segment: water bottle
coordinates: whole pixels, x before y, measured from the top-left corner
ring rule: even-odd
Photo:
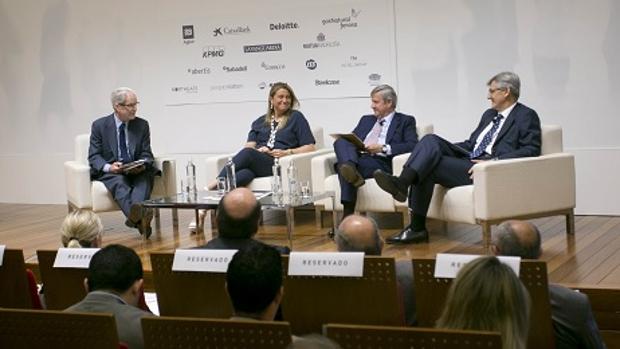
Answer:
[[[274,162],[274,163],[272,167],[272,174],[271,189],[274,196],[281,195],[282,187],[281,166],[279,163],[279,159],[275,157]]]
[[[289,190],[289,194],[291,198],[297,197],[299,193],[298,182],[297,178],[298,178],[297,168],[295,166],[294,161],[290,161],[290,163],[287,169],[288,182]]]
[[[226,192],[230,192],[236,188],[236,180],[235,165],[232,159],[232,157],[229,157],[225,165],[226,181]]]
[[[190,159],[186,166],[186,185],[185,190],[187,194],[191,197],[195,196],[197,194],[196,179],[196,167],[192,160]]]

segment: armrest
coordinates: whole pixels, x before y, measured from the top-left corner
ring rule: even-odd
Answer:
[[[335,153],[331,149],[325,153],[312,158],[311,165],[311,176],[312,190],[315,192],[321,192],[325,191],[325,179],[330,176],[336,173],[334,167],[337,161]]]
[[[404,165],[408,159],[411,153],[404,153],[393,157],[392,162],[393,175],[398,176],[401,174]]]
[[[297,179],[299,182],[308,181],[312,189],[312,181],[311,174],[312,160],[316,157],[326,154],[332,150],[328,149],[320,149],[310,152],[304,153],[291,155],[280,158],[280,162],[282,174],[282,182],[286,191],[288,187],[288,174],[286,170],[292,161],[293,161],[297,169],[298,177]]]
[[[219,173],[226,163],[229,157],[236,155],[234,154],[222,154],[218,155],[212,156],[206,159],[206,174],[207,182],[214,180],[218,177]]]
[[[67,197],[68,202],[69,202],[78,208],[92,208],[91,186],[90,173],[90,166],[74,161],[68,161],[64,163],[65,177],[65,181]]]
[[[154,166],[162,172],[160,180],[163,186],[161,194],[164,196],[171,196],[177,194],[176,175],[176,161],[172,158],[157,158],[157,156],[154,160]]]
[[[474,211],[477,219],[498,219],[535,213],[548,212],[575,207],[576,200],[575,189],[575,178],[574,155],[567,153],[555,153],[536,157],[511,159],[496,161],[489,161],[477,164],[473,167],[474,195]]]

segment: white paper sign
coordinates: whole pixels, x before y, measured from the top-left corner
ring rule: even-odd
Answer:
[[[0,266],[2,266],[3,262],[4,250],[5,252],[6,245],[0,245]]]
[[[224,250],[212,249],[178,249],[175,251],[172,269],[174,271],[188,271],[209,272],[226,273],[229,264],[237,250],[232,250],[228,249]]]
[[[481,255],[451,254],[437,254],[435,266],[434,277],[439,278],[455,278],[458,272],[464,265],[473,260],[483,256]],[[521,257],[503,256],[496,256],[503,263],[507,265],[514,271],[516,275],[519,275]]]
[[[364,256],[364,252],[291,252],[289,258],[288,275],[313,276],[334,276],[359,277],[363,277]]]
[[[90,261],[92,257],[100,248],[59,248],[53,265],[54,268],[78,268],[87,269],[89,265]]]

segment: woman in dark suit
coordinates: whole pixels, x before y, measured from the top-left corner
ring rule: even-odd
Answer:
[[[236,186],[247,186],[254,178],[259,177],[271,176],[274,159],[294,154],[310,152],[315,150],[315,141],[308,122],[302,113],[297,110],[299,103],[292,89],[288,84],[281,82],[273,83],[269,93],[267,113],[253,122],[244,148],[233,157],[236,171]],[[212,190],[216,188],[217,183],[213,181],[208,187]],[[226,175],[224,168],[218,176],[225,177]]]

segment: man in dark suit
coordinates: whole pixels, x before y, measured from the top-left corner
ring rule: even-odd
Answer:
[[[341,202],[344,207],[343,217],[354,213],[357,196],[357,189],[365,183],[365,178],[370,178],[375,171],[379,169],[388,173],[392,173],[392,157],[411,151],[418,141],[415,118],[395,111],[397,104],[397,96],[393,88],[388,85],[381,85],[374,88],[371,92],[371,107],[374,111],[374,115],[363,115],[353,132],[364,144],[365,148],[363,152],[350,142],[344,139],[340,138],[334,142],[334,148],[337,159],[336,167],[341,189]]]
[[[591,349],[606,348],[600,336],[597,324],[594,318],[587,295],[578,292],[556,284],[549,284],[549,292],[556,348],[561,349],[572,349],[583,348]],[[516,256],[526,259],[538,259],[542,254],[540,233],[535,225],[524,221],[511,220],[500,224],[494,235],[493,243],[491,247],[494,254],[502,256]]]
[[[90,136],[89,159],[92,179],[103,182],[127,218],[126,225],[138,229],[141,234],[148,238],[152,232],[150,224],[153,215],[151,209],[143,208],[140,203],[149,198],[152,189],[154,176],[157,171],[153,166],[153,155],[151,150],[149,125],[147,121],[136,116],[137,107],[139,103],[133,90],[123,87],[112,91],[111,98],[114,113],[98,119],[93,122]],[[128,171],[124,170],[122,166],[137,160],[145,160],[144,164]]]
[[[472,184],[472,167],[477,163],[484,161],[536,156],[540,155],[541,139],[540,121],[536,112],[517,101],[520,93],[520,81],[518,76],[511,72],[502,72],[491,78],[487,84],[489,88],[487,97],[491,102],[491,108],[485,111],[477,127],[467,141],[453,144],[436,135],[426,135],[414,148],[399,177],[392,176],[384,171],[375,171],[374,177],[380,187],[391,194],[398,201],[405,202],[410,186],[409,199],[409,206],[411,213],[411,224],[402,231],[387,239],[387,243],[416,243],[429,241],[425,222],[435,183],[449,188]]]
[[[217,216],[218,236],[207,243],[208,244],[196,248],[207,249],[240,249],[255,241],[254,237],[258,230],[261,213],[261,206],[252,191],[244,187],[240,187],[228,193],[220,200],[217,211]],[[287,247],[279,246],[273,246],[282,254],[289,254],[291,250]]]
[[[112,313],[114,316],[120,341],[126,343],[130,349],[144,348],[141,323],[143,317],[155,315],[138,308],[138,303],[143,291],[143,272],[141,260],[137,254],[131,249],[121,245],[109,245],[95,253],[90,261],[85,286],[88,294],[82,301],[66,309],[66,312]]]

